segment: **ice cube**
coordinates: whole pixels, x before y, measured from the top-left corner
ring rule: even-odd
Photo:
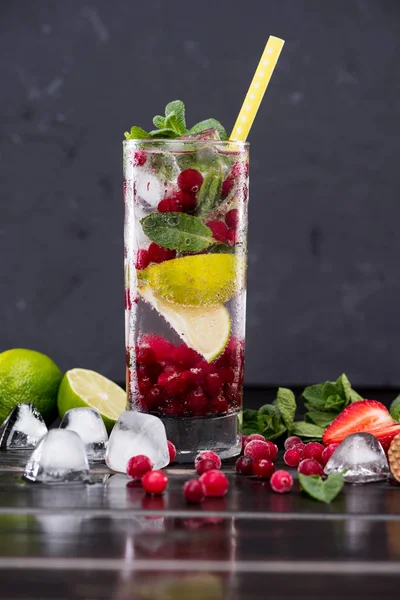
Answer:
[[[108,435],[104,423],[98,410],[94,408],[89,408],[84,407],[80,408],[74,408],[67,411],[61,421],[60,428],[76,432],[81,438],[84,443],[85,448],[88,459],[94,461],[104,460],[108,439]]]
[[[137,201],[142,208],[156,208],[158,204],[164,197],[164,177],[158,177],[147,170],[142,169],[141,171],[139,167],[135,171],[135,181],[136,197]]]
[[[26,404],[22,403],[16,405],[12,410],[0,428],[0,450],[16,450],[33,449],[48,430],[44,421],[38,410],[31,404]]]
[[[153,463],[155,469],[163,468],[169,464],[169,456],[166,433],[164,425],[158,417],[136,411],[126,411],[120,416],[111,433],[106,454],[106,463],[112,470],[125,473],[127,463],[131,457],[141,454],[146,455]]]
[[[46,483],[56,483],[78,481],[89,481],[89,468],[83,441],[76,432],[63,429],[52,429],[41,439],[31,455],[26,465],[23,477],[28,480]]]
[[[326,465],[324,471],[326,475],[345,471],[343,475],[346,482],[355,483],[365,483],[387,479],[390,473],[388,462],[384,451],[379,441],[372,435],[368,433],[355,433],[348,436],[337,448]]]

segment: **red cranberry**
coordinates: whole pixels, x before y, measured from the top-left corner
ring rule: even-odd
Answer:
[[[186,396],[186,402],[188,410],[195,415],[202,416],[206,413],[206,409],[208,404],[208,399],[204,393],[202,392],[201,387],[197,389],[192,391]]]
[[[235,376],[234,372],[231,368],[227,367],[221,367],[218,371],[218,375],[220,379],[223,383],[227,383],[229,384],[233,382]]]
[[[182,373],[181,377],[186,383],[188,388],[196,387],[196,386],[202,382],[203,378],[203,374],[201,370],[201,369],[196,368],[193,368],[186,370]]]
[[[264,458],[270,460],[271,454],[270,448],[264,441],[258,440],[254,440],[247,443],[244,452],[244,456],[250,456],[254,461],[258,459],[262,459]]]
[[[211,459],[205,458],[197,463],[196,470],[199,476],[208,471],[217,469],[217,465],[215,461]]]
[[[198,192],[203,182],[203,178],[202,174],[198,171],[194,169],[186,169],[179,174],[177,181],[179,188],[184,192],[188,192],[194,194]]]
[[[312,458],[321,463],[321,459],[323,451],[324,451],[324,447],[321,443],[315,442],[311,442],[307,444],[304,450],[304,458]]]
[[[240,216],[239,211],[238,209],[232,209],[226,213],[225,217],[225,221],[227,225],[230,229],[236,229],[239,223]]]
[[[143,475],[149,471],[151,471],[153,467],[153,464],[147,456],[143,455],[138,455],[133,457],[128,461],[126,469],[127,475],[133,479],[137,479],[138,480],[142,479]]]
[[[157,211],[161,213],[178,212],[183,212],[179,202],[174,199],[170,198],[166,198],[162,200],[158,203]]]
[[[203,489],[204,495],[207,497],[223,497],[226,493],[228,489],[229,483],[227,478],[221,471],[217,470],[211,470],[203,474],[199,479]]]
[[[291,467],[297,467],[301,461],[302,459],[302,454],[294,447],[295,448],[290,448],[285,452],[284,456],[284,460],[285,464]]]
[[[175,459],[177,454],[176,448],[174,444],[170,441],[168,440],[167,442],[170,460],[170,463],[174,462]]]
[[[176,363],[186,369],[189,369],[195,365],[199,360],[199,356],[197,352],[191,348],[190,348],[184,344],[175,347],[173,353],[172,360]]]
[[[155,385],[146,393],[145,400],[147,406],[151,409],[159,404],[160,402],[163,398],[163,396],[159,387]]]
[[[181,374],[177,372],[174,372],[170,374],[164,371],[159,377],[158,381],[159,385],[165,389],[167,393],[173,396],[184,394],[187,390],[187,385],[185,381],[181,378]]]
[[[202,460],[206,459],[210,459],[214,461],[217,465],[217,469],[221,469],[221,460],[217,453],[216,453],[212,451],[204,451],[199,453],[195,460],[195,468],[197,468],[197,464]]]
[[[211,373],[205,377],[204,385],[204,389],[209,396],[212,397],[217,396],[221,393],[222,389],[222,381],[217,373]]]
[[[180,398],[173,399],[168,399],[165,404],[162,408],[163,414],[167,416],[176,417],[183,416],[185,412],[185,406],[183,400]]]
[[[153,381],[151,382],[157,383],[158,377],[160,373],[161,373],[163,368],[161,364],[157,363],[145,366],[142,366],[138,367],[138,377],[148,377]]]
[[[253,474],[260,478],[265,479],[269,479],[275,471],[275,467],[272,461],[265,458],[260,458],[262,459],[257,459],[253,461]]]
[[[222,242],[226,241],[227,237],[228,231],[226,224],[221,221],[217,220],[213,220],[206,223],[207,227],[212,230],[213,238],[217,241]]]
[[[256,434],[252,434],[247,437],[247,443],[252,442],[250,441],[258,440],[263,442],[266,443],[265,437],[261,434],[255,433]]]
[[[148,251],[145,249],[139,249],[136,254],[136,261],[135,266],[137,270],[142,270],[146,268],[150,263],[150,257]]]
[[[229,405],[236,407],[240,406],[241,402],[241,392],[239,388],[238,384],[225,384],[224,387],[224,394],[227,400]]]
[[[145,491],[149,494],[159,495],[162,494],[167,486],[168,480],[167,476],[161,471],[148,471],[142,478],[142,485]]]
[[[169,360],[174,349],[173,345],[162,337],[153,335],[147,335],[142,337],[142,343],[149,345],[154,352],[156,356],[157,361],[161,362]]]
[[[274,443],[268,440],[265,440],[265,442],[268,446],[270,451],[270,460],[273,461],[276,459],[278,448]]]
[[[290,449],[295,449],[300,452],[300,453],[303,459],[305,448],[306,448],[306,444],[302,443],[298,443],[291,447]]]
[[[239,239],[239,235],[237,230],[233,229],[229,229],[226,236],[226,241],[228,244],[229,245],[233,247],[234,246],[238,243]]]
[[[333,443],[326,447],[322,453],[321,459],[321,463],[324,467],[325,466],[339,445],[338,443]]]
[[[145,376],[146,377],[142,377],[138,378],[138,388],[140,392],[144,397],[147,393],[151,388],[153,384],[150,378]]]
[[[228,196],[232,189],[234,185],[234,178],[230,176],[229,176],[222,182],[221,195],[222,199],[224,199]]]
[[[142,166],[145,164],[147,159],[146,154],[143,150],[138,150],[134,152],[133,161],[133,165],[136,166]]]
[[[183,212],[191,212],[195,210],[197,205],[197,200],[195,195],[181,191],[175,195],[175,199],[179,204]]]
[[[315,459],[309,458],[307,459],[303,459],[299,464],[298,468],[298,472],[304,475],[318,475],[323,476],[323,468]]]
[[[151,243],[148,249],[148,253],[150,258],[150,262],[159,263],[175,258],[177,252],[174,250],[164,248],[154,243]]]
[[[214,365],[209,363],[204,359],[203,359],[196,363],[195,367],[196,369],[200,369],[204,377],[210,374],[215,372],[215,367]]]
[[[242,452],[243,452],[248,441],[248,437],[250,437],[246,435],[242,435]]]
[[[208,412],[212,414],[223,414],[229,411],[229,405],[227,400],[224,396],[220,395],[217,397],[215,397],[211,399],[209,404],[208,407]]]
[[[287,450],[298,444],[302,443],[301,439],[299,437],[295,436],[290,436],[285,440],[284,445],[285,450]]]
[[[202,486],[198,479],[193,479],[188,481],[184,484],[183,493],[185,498],[187,502],[197,504],[201,503],[204,499],[204,494]]]
[[[280,493],[285,493],[290,491],[293,485],[293,480],[290,474],[283,470],[278,470],[272,475],[270,483],[271,487],[275,492]]]
[[[236,472],[242,475],[252,475],[253,473],[253,461],[250,457],[244,456],[242,456],[237,459],[235,466]]]
[[[140,346],[136,348],[136,360],[138,364],[143,365],[148,365],[152,364],[157,361],[154,353],[152,349],[146,346]]]
[[[232,167],[230,175],[235,178],[238,177],[243,177],[243,176],[247,178],[249,173],[249,167],[248,163],[242,162],[237,162]]]

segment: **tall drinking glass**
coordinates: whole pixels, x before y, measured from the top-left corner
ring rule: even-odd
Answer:
[[[224,459],[239,454],[241,447],[240,427],[243,391],[246,289],[248,189],[248,144],[215,140],[215,132],[211,131],[198,137],[172,140],[129,140],[124,143],[125,260],[126,367],[128,408],[157,415],[164,422],[168,437],[177,447],[177,461],[189,462],[202,450],[214,450]]]

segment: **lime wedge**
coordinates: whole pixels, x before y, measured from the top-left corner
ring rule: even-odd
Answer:
[[[244,279],[244,261],[233,254],[209,254],[189,256],[178,258],[153,265],[138,273],[141,281],[148,284],[157,294],[170,301],[186,306],[206,306],[224,303],[230,299],[241,289]]]
[[[119,416],[126,410],[126,392],[116,384],[110,380],[98,373],[93,371],[79,368],[75,368],[66,372],[62,380],[58,393],[58,407],[60,418],[71,408],[88,407],[96,408],[100,413],[109,433]]]
[[[225,348],[229,339],[231,323],[229,313],[223,304],[206,307],[187,307],[172,303],[158,295],[148,286],[144,286],[138,290],[140,295],[167,321],[189,347],[195,350],[210,363],[219,356]]]

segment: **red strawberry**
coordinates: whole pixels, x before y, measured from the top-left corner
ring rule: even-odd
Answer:
[[[360,432],[368,432],[378,437],[375,431],[382,431],[396,424],[384,405],[377,401],[373,400],[365,400],[352,403],[328,426],[324,432],[322,440],[325,445],[342,442],[349,434]]]
[[[377,429],[372,430],[370,433],[379,440],[385,452],[387,453],[389,449],[391,443],[394,437],[400,433],[400,424],[397,423],[392,425]]]

